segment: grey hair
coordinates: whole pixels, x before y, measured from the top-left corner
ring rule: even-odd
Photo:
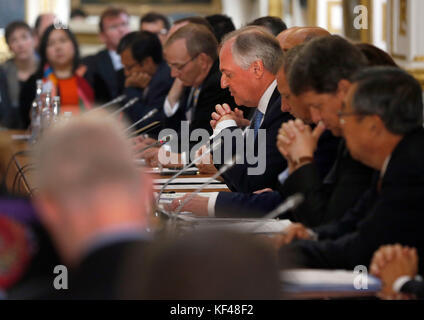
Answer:
[[[421,87],[417,80],[405,71],[396,67],[369,67],[358,72],[352,79],[357,85],[352,101],[352,108],[360,115],[365,115],[376,114],[381,118],[387,130],[393,133],[403,135],[423,127],[423,100]]]
[[[231,48],[234,60],[241,68],[248,69],[254,61],[261,60],[265,68],[274,75],[277,74],[282,65],[283,59],[283,52],[276,38],[262,27],[252,26],[248,26],[230,33],[223,39],[221,46],[228,41],[235,38]]]
[[[108,113],[95,111],[67,120],[63,120],[57,125],[47,130],[34,150],[36,167],[36,183],[40,190],[48,194],[62,203],[73,201],[86,201],[97,188],[107,185],[121,186],[129,190],[133,189],[139,184],[139,175],[133,160],[131,146],[124,132],[123,125],[110,117]]]

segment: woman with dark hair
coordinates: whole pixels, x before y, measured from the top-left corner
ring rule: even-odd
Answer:
[[[57,29],[52,25],[46,29],[39,44],[40,62],[40,66],[37,71],[24,85],[21,92],[20,101],[21,114],[26,128],[30,122],[29,115],[32,102],[35,97],[36,85],[36,79],[43,79],[43,91],[51,90],[52,96],[60,96],[61,100],[61,111],[76,114],[86,109],[90,109],[94,100],[94,94],[92,89],[86,80],[82,77],[85,71],[84,67],[80,67],[80,60],[78,44],[74,35],[69,29]]]
[[[23,85],[36,70],[38,66],[38,58],[35,52],[35,41],[31,29],[28,24],[22,21],[14,21],[6,27],[5,35],[6,41],[10,50],[13,54],[13,57],[0,66],[4,71],[7,87],[7,92],[10,102],[6,109],[2,109],[1,120],[2,118],[1,124],[8,128],[18,129],[22,127],[19,114],[19,98],[21,89]]]

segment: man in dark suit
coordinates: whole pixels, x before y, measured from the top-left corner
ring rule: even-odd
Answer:
[[[0,68],[0,125],[7,128],[14,127],[13,123],[19,122],[18,119],[17,114],[14,114],[14,109],[11,103],[9,95],[7,80],[5,72]]]
[[[98,103],[105,103],[115,98],[121,94],[124,88],[125,76],[124,78],[123,68],[119,54],[117,52],[117,48],[121,38],[129,32],[129,15],[124,9],[111,7],[106,9],[101,15],[99,24],[100,34],[100,38],[105,44],[107,48],[94,55],[86,57],[82,62],[87,66],[87,70],[84,76],[90,84],[95,93],[95,101]]]
[[[424,252],[424,240],[422,229],[424,225],[422,196],[424,191],[424,170],[422,164],[424,160],[424,153],[421,147],[424,139],[423,118],[423,104],[421,87],[415,79],[404,71],[394,67],[375,67],[361,71],[351,79],[351,85],[346,81],[348,91],[345,102],[338,116],[343,134],[352,157],[381,172],[376,186],[377,190],[366,208],[366,216],[357,226],[356,230],[333,240],[316,242],[309,240],[300,240],[282,248],[280,253],[282,260],[287,252],[297,253],[297,265],[316,268],[353,269],[358,265],[369,266],[374,252],[382,245],[396,243],[416,248],[420,257]],[[321,101],[320,93],[311,90],[307,94],[317,102]],[[419,271],[424,272],[421,265]]]
[[[278,129],[281,123],[291,119],[290,114],[281,112],[281,98],[277,88],[275,77],[282,64],[283,54],[278,42],[273,36],[258,27],[250,26],[226,35],[222,42],[220,51],[221,87],[229,89],[237,104],[257,109],[252,117],[249,128],[243,137],[246,147],[241,157],[243,163],[235,165],[225,173],[221,175],[227,185],[232,191],[249,192],[268,187],[273,188],[277,183],[277,175],[286,168],[287,163],[276,148],[275,141]],[[224,138],[221,153],[226,158],[225,150],[230,146],[233,154],[238,153],[237,143],[232,140],[226,139],[226,135],[230,136],[247,123],[236,111],[232,111],[227,105],[223,104],[217,106],[213,114],[211,124],[214,129],[214,135],[222,134]],[[258,157],[252,162],[253,152]],[[220,164],[215,163],[219,169]]]
[[[261,216],[277,207],[285,198],[277,191],[273,191],[265,189],[259,193],[219,192],[216,197],[213,193],[207,203],[203,197],[197,197],[188,203],[183,210],[194,211],[200,215],[207,215],[221,217],[237,215],[241,217],[256,216]],[[296,49],[290,50],[284,55],[283,64],[276,77],[277,81],[277,87],[282,97],[281,106],[281,111],[286,112],[290,112],[294,117],[302,119],[307,123],[312,123],[311,115],[309,109],[297,104],[293,103],[290,91],[285,74],[288,70],[300,47],[296,47]],[[333,136],[330,131],[326,131],[320,138],[317,149],[314,156],[321,178],[325,177],[332,166],[333,166],[337,151],[337,146],[339,142],[339,138]],[[183,199],[176,199],[172,205],[178,207],[178,201]],[[214,203],[214,196],[216,200]]]
[[[235,103],[228,90],[220,88],[220,81],[221,75],[217,53],[218,44],[214,35],[209,29],[202,25],[189,23],[176,31],[169,37],[164,47],[164,56],[171,70],[171,76],[176,78],[164,104],[164,112],[166,117],[164,127],[175,130],[178,135],[178,150],[175,146],[172,150],[180,154],[178,163],[172,163],[173,166],[187,162],[192,148],[198,141],[189,141],[191,133],[196,130],[201,129],[205,136],[209,137],[212,132],[209,121],[216,104],[225,102],[234,109]],[[158,154],[159,148],[155,148],[141,155],[153,166],[158,163]],[[188,124],[188,131],[183,127]],[[187,136],[182,135],[187,131]],[[143,143],[152,143],[148,141]]]
[[[151,183],[148,177],[143,175],[134,164],[131,146],[124,133],[122,125],[104,114],[94,112],[69,121],[64,125],[52,129],[40,143],[36,157],[37,169],[36,183],[39,188],[35,201],[42,222],[52,237],[63,262],[60,273],[56,276],[50,269],[51,281],[48,285],[46,293],[37,298],[109,299],[116,297],[120,267],[128,251],[148,244],[147,227],[147,209],[146,204],[150,203],[151,193]],[[63,266],[69,270],[69,279],[67,279]],[[138,254],[144,254],[140,248]]]
[[[121,56],[122,61],[126,78],[124,93],[127,98],[121,103],[125,104],[134,97],[138,97],[140,99],[132,106],[124,111],[132,124],[138,121],[151,111],[155,109],[158,111],[152,117],[140,123],[132,128],[135,130],[144,126],[154,121],[161,121],[164,119],[163,108],[164,101],[173,82],[171,77],[169,68],[163,58],[162,51],[162,47],[158,38],[155,34],[147,31],[131,32],[122,38],[118,47],[118,52]],[[160,128],[149,132],[149,135],[157,137]]]
[[[279,192],[286,197],[299,192],[305,195],[306,200],[293,212],[286,216],[294,221],[300,222],[309,227],[313,227],[339,220],[358,200],[365,191],[370,187],[373,170],[353,159],[346,148],[344,140],[340,144],[336,161],[326,178],[322,179],[312,156],[323,128],[330,129],[334,136],[341,136],[341,127],[337,117],[337,112],[341,109],[352,75],[366,65],[366,60],[360,51],[347,41],[337,36],[329,36],[310,40],[299,52],[288,73],[288,77],[293,103],[303,105],[310,110],[313,120],[318,126],[313,130],[306,126],[298,119],[283,125],[278,136],[278,145],[281,152],[289,161],[289,168],[290,174],[281,186]],[[320,93],[319,100],[310,92]],[[329,69],[332,73],[330,78],[328,74]]]

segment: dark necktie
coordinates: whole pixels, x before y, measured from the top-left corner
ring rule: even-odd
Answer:
[[[256,139],[258,131],[259,127],[260,129],[261,122],[263,118],[264,114],[260,111],[257,109],[255,113],[254,120],[253,120],[254,138]]]

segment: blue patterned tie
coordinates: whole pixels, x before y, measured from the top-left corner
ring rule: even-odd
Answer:
[[[254,134],[254,138],[256,139],[258,132],[258,130],[261,124],[262,119],[264,115],[262,112],[257,109],[255,115],[253,123]]]

